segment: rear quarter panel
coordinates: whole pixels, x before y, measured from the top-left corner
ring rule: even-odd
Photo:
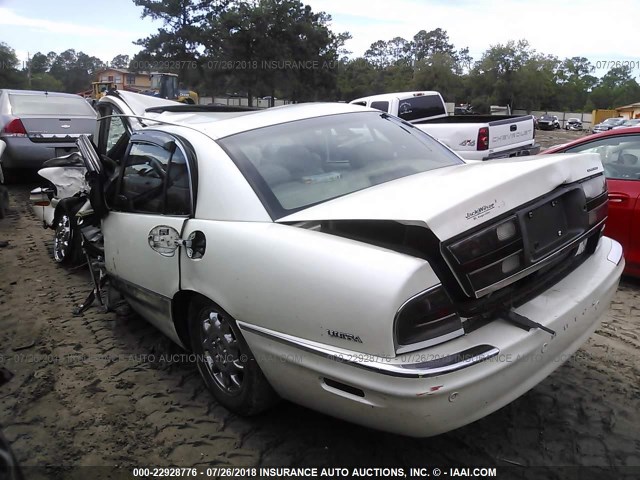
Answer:
[[[439,282],[429,265],[423,260],[336,236],[280,224],[256,222],[225,222],[202,220],[189,220],[185,237],[195,230],[203,232],[207,240],[206,252],[201,260],[185,259],[181,265],[181,289],[199,292],[218,304],[238,320],[301,338],[355,351],[386,356],[395,356],[392,332],[395,313],[402,303],[415,294]],[[327,328],[359,336],[363,343],[328,336]]]

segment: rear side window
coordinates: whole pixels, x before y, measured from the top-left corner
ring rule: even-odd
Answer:
[[[389,102],[387,101],[375,101],[371,103],[371,108],[377,109],[382,111],[384,112],[388,112],[389,106]]]
[[[82,97],[65,97],[48,95],[44,94],[31,95],[9,94],[9,100],[13,115],[52,115],[64,117],[65,116],[97,116],[95,111]]]
[[[189,177],[186,158],[180,148],[171,149],[156,144],[140,142],[132,144],[125,161],[125,165],[118,196],[116,200],[118,209],[123,211],[130,212],[175,215],[190,215],[190,198]]]
[[[633,180],[640,180],[640,135],[620,135],[600,139],[567,149],[564,153],[575,153],[579,152],[599,154],[604,168],[605,176],[610,179]]]
[[[403,119],[408,121],[446,114],[443,102],[438,95],[423,95],[401,100],[399,103],[398,116]]]

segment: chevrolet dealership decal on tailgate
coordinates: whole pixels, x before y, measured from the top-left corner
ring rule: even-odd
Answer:
[[[503,141],[510,140],[522,137],[529,138],[532,134],[532,129],[527,129],[529,130],[516,131],[512,133],[502,135],[498,135],[492,138],[491,142],[494,143]]]

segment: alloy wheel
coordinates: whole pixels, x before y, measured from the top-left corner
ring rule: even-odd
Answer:
[[[228,321],[223,314],[213,310],[205,312],[200,322],[201,340],[204,364],[219,388],[229,395],[236,395],[242,390],[245,370],[246,356],[240,350],[240,345]]]
[[[71,240],[71,222],[69,216],[65,213],[60,217],[56,226],[53,250],[54,259],[58,262],[63,262],[66,258]]]

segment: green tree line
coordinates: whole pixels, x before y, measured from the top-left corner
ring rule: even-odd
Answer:
[[[594,74],[594,65],[585,57],[561,58],[538,52],[524,39],[490,46],[477,60],[471,57],[468,47],[455,48],[444,29],[421,30],[409,39],[399,37],[374,42],[361,57],[355,57],[343,47],[351,35],[347,32],[333,32],[330,27],[331,16],[324,12],[316,12],[299,0],[133,0],[134,4],[142,8],[142,17],[161,22],[162,26],[154,34],[133,42],[142,48],[133,58],[119,54],[108,62],[73,49],[62,52],[34,53],[27,65],[21,65],[9,44],[0,44],[0,87],[27,88],[73,92],[87,90],[97,71],[106,66],[144,72],[153,70],[177,73],[182,84],[204,95],[276,96],[296,101],[339,100],[347,101],[361,96],[403,90],[438,90],[448,102],[471,103],[478,112],[486,111],[491,104],[508,105],[515,109],[540,110],[589,111],[595,108],[609,108],[640,101],[640,87],[629,66],[614,67],[599,79]]]

